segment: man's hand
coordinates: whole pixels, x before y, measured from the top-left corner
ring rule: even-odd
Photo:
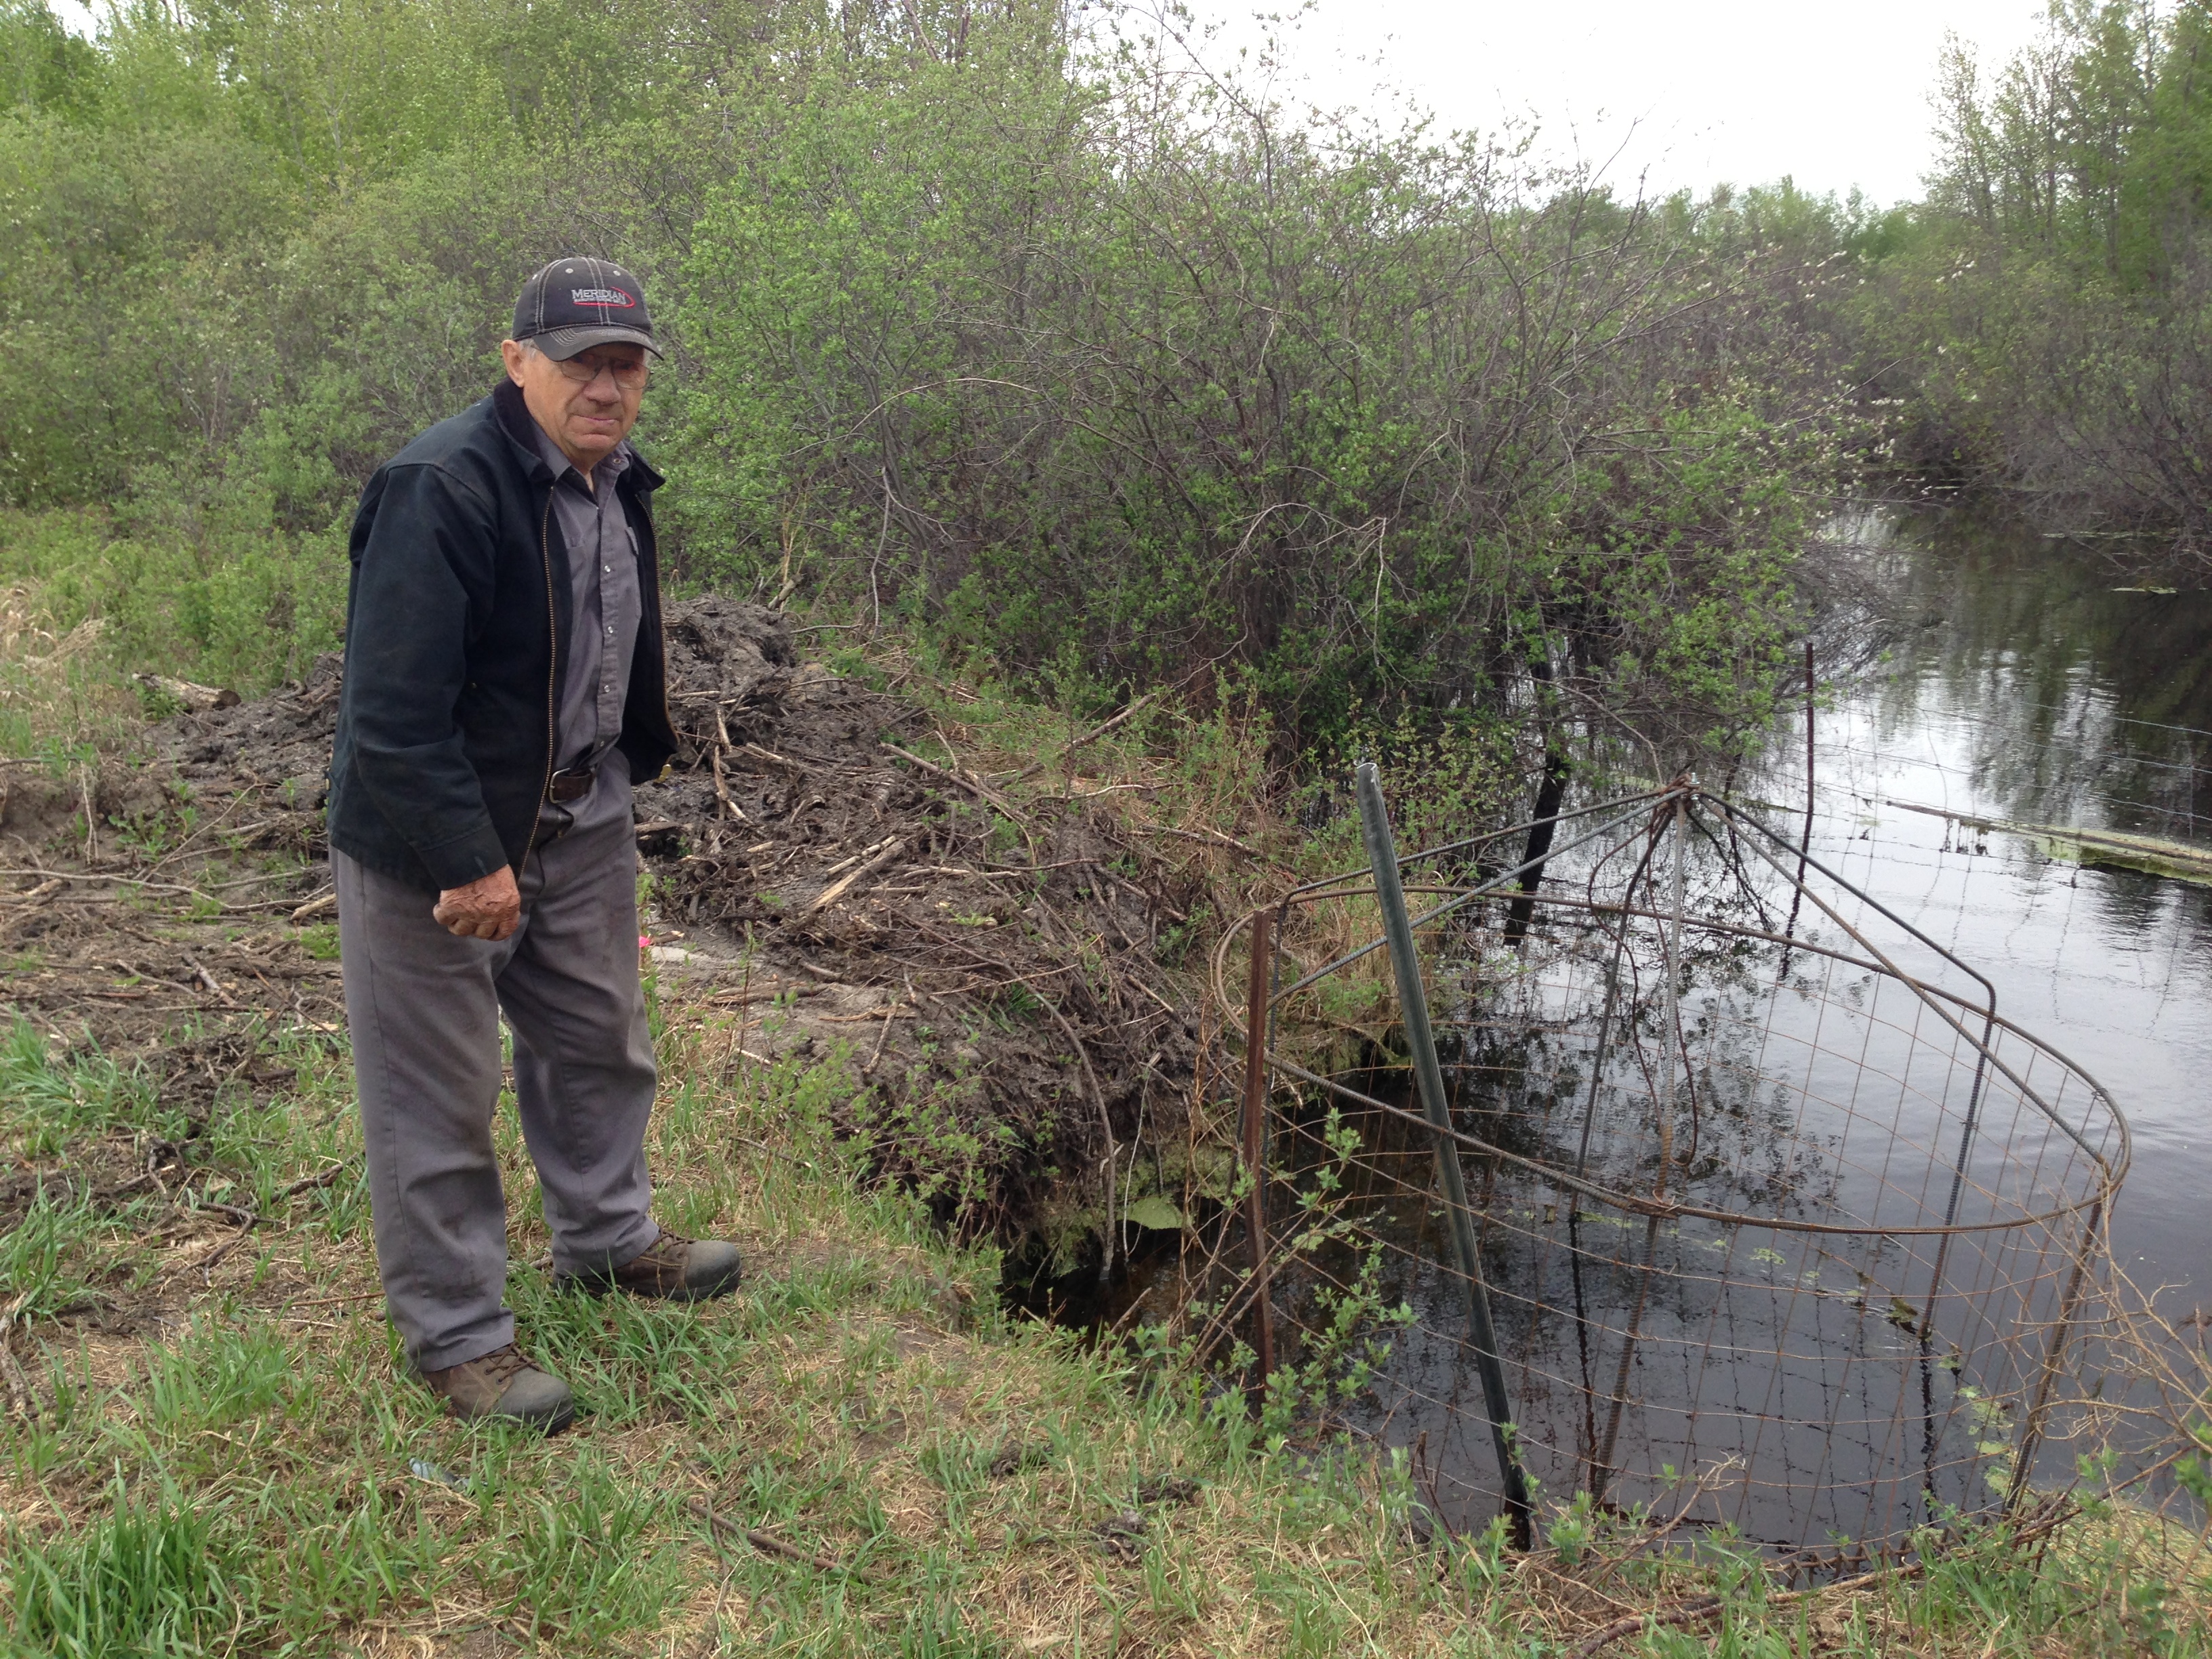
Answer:
[[[433,911],[433,919],[457,936],[500,941],[512,936],[519,924],[520,902],[518,885],[511,866],[506,867],[462,887],[443,890]]]

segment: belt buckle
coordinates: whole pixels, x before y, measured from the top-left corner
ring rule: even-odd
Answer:
[[[564,769],[551,775],[547,788],[547,799],[556,804],[567,804],[581,799],[590,792],[595,778],[595,770],[590,768]]]

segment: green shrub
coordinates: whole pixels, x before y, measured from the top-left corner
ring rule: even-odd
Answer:
[[[374,466],[490,385],[514,289],[534,265],[567,249],[617,252],[647,278],[668,343],[640,435],[671,477],[659,507],[671,574],[908,630],[1079,717],[1166,679],[1258,708],[1282,753],[1400,721],[1463,739],[1522,711],[1538,671],[1685,741],[1758,723],[1793,611],[1791,562],[1838,474],[1839,363],[1807,306],[1832,214],[1784,191],[1751,211],[1622,202],[1586,173],[1534,173],[1490,144],[1297,118],[1231,79],[1184,74],[1134,11],[1081,31],[1049,0],[984,9],[768,7],[708,25],[670,0],[358,9],[334,1],[122,9],[88,50],[69,46],[38,0],[10,0],[31,88],[0,112],[0,206],[17,238],[0,276],[0,565],[57,618],[96,619],[110,672],[153,670],[253,690],[294,675],[339,637],[348,514]]]

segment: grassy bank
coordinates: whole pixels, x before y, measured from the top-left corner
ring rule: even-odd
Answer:
[[[854,1086],[841,1065],[705,1076],[706,1030],[663,1039],[672,1086],[655,1124],[660,1212],[675,1226],[739,1238],[752,1266],[746,1292],[711,1308],[681,1310],[556,1295],[532,1262],[546,1239],[512,1123],[501,1140],[514,1206],[512,1295],[532,1347],[574,1383],[587,1411],[580,1431],[551,1443],[455,1425],[395,1372],[374,1281],[343,1053],[313,1035],[275,1045],[299,1082],[266,1105],[216,1114],[190,1169],[120,1202],[56,1197],[14,1237],[8,1285],[19,1318],[93,1304],[125,1316],[60,1325],[36,1319],[25,1373],[40,1410],[9,1437],[9,1565],[15,1639],[24,1652],[410,1650],[493,1650],[472,1632],[534,1639],[550,1650],[693,1651],[702,1637],[752,1650],[838,1652],[895,1639],[902,1653],[980,1653],[1055,1643],[1099,1653],[1213,1627],[1248,1650],[1332,1650],[1346,1618],[1407,1634],[1424,1614],[1363,1516],[1374,1493],[1346,1468],[1284,1482],[1253,1457],[1240,1413],[1210,1413],[1183,1391],[1131,1390],[1126,1373],[1041,1327],[1008,1328],[994,1313],[994,1258],[944,1248],[909,1204],[855,1183],[825,1132],[831,1097]],[[74,1138],[155,1139],[182,1133],[127,1074],[91,1060],[54,1063],[27,1027],[9,1050],[6,1109],[16,1144],[66,1154]],[[835,1569],[747,1545],[749,1527]],[[1223,1553],[1238,1537],[1265,1544],[1246,1560]],[[235,1217],[248,1209],[269,1221],[242,1237]],[[700,1505],[732,1523],[718,1543]]]
[[[1253,1421],[1241,1400],[1152,1340],[1104,1346],[1001,1311],[997,1251],[952,1243],[920,1194],[877,1180],[852,1109],[889,1021],[821,1025],[867,1041],[777,1060],[774,1025],[799,1009],[718,1005],[698,981],[657,983],[655,1024],[666,1087],[653,1133],[659,1214],[680,1231],[736,1237],[752,1267],[739,1297],[695,1310],[569,1298],[550,1288],[535,1183],[510,1114],[499,1127],[512,1208],[510,1292],[527,1346],[576,1386],[586,1416],[551,1443],[450,1423],[402,1372],[380,1307],[327,920],[284,920],[322,881],[276,797],[245,791],[184,817],[96,825],[101,854],[86,883],[0,882],[11,1001],[23,1011],[0,1052],[0,1481],[5,1485],[0,1649],[10,1654],[860,1654],[1567,1655],[1611,1632],[1611,1650],[1683,1655],[2199,1653],[2212,1647],[2205,1561],[2148,1518],[2093,1507],[2051,1534],[1955,1540],[1922,1572],[1800,1596],[1727,1534],[1655,1541],[1669,1516],[1602,1515],[1552,1494],[1534,1552],[1432,1531],[1405,1467],[1325,1421]],[[1188,938],[1162,937],[1154,961],[1194,998],[1218,921],[1297,876],[1357,861],[1354,832],[1271,767],[1267,714],[1229,678],[1102,719],[1077,696],[1055,707],[1018,696],[915,636],[886,633],[829,651],[833,666],[918,708],[931,763],[984,780],[1026,817],[1054,799],[1103,812],[1187,856]],[[16,754],[94,783],[147,744],[127,657],[46,585],[23,597],[3,661]],[[1408,845],[1494,816],[1525,787],[1502,732],[1454,740],[1380,726],[1366,734],[1404,777],[1458,780],[1395,805]],[[70,867],[83,824],[59,822],[23,855]]]
[[[2203,1652],[2205,1601],[2151,1529],[2092,1517],[2024,1552],[1986,1538],[1915,1577],[1793,1600],[1723,1540],[1662,1562],[1638,1550],[1644,1526],[1560,1511],[1534,1554],[1425,1533],[1402,1471],[1322,1431],[1266,1434],[1197,1376],[998,1312],[994,1254],[951,1248],[905,1197],[868,1184],[827,1126],[856,1081],[843,1059],[766,1068],[734,1059],[718,1013],[660,1002],[665,1095],[653,1132],[660,1212],[676,1228],[738,1238],[751,1266],[741,1295],[691,1310],[556,1295],[538,1265],[547,1240],[512,1118],[500,1130],[512,1206],[510,1293],[529,1346],[574,1383],[586,1414],[554,1442],[453,1424],[398,1373],[378,1303],[343,1039],[316,1028],[258,1029],[233,1075],[190,1105],[147,1087],[146,1075],[18,1025],[0,1062],[0,1109],[23,1217],[0,1250],[14,1365],[4,1442],[8,1650],[19,1653],[843,1654],[1528,1654],[1568,1650],[1612,1621],[1717,1595],[1718,1609],[1682,1630],[1627,1631],[1620,1650],[1776,1654]]]

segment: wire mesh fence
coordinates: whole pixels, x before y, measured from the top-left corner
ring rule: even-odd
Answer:
[[[1444,1526],[1478,1530],[1501,1512],[1517,1530],[1594,1505],[1727,1528],[1813,1571],[1881,1557],[1919,1528],[2016,1506],[2036,1482],[2039,1449],[2082,1400],[2069,1346],[2102,1267],[2102,1221],[2128,1163],[2127,1127],[2108,1093],[2077,1066],[2000,1014],[1985,981],[1765,823],[1686,782],[1401,859],[1391,846],[1378,781],[1362,769],[1370,872],[1304,888],[1238,926],[1217,957],[1217,991],[1261,1036],[1249,1045],[1243,1158],[1261,1176],[1243,1202],[1247,1293],[1233,1306],[1276,1398],[1316,1401],[1410,1456],[1429,1508]],[[1231,961],[1248,951],[1255,968],[1232,1003]],[[1286,931],[1319,968],[1287,972]]]

